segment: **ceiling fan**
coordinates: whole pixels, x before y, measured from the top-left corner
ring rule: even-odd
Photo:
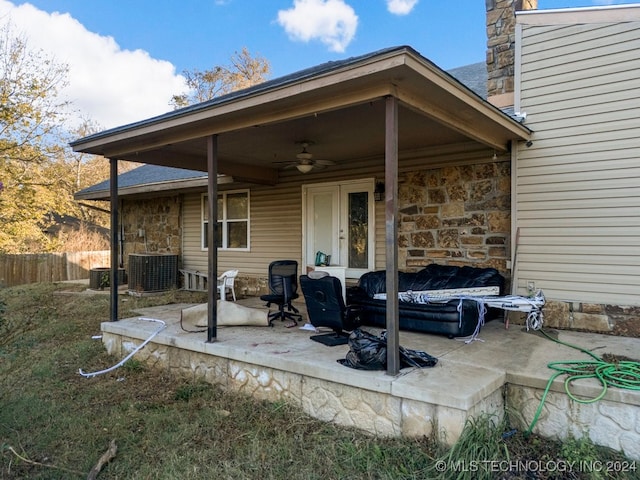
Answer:
[[[302,145],[302,151],[295,155],[297,160],[281,162],[276,162],[274,163],[284,165],[283,169],[291,168],[295,168],[302,173],[307,173],[316,168],[324,168],[330,165],[335,165],[335,162],[330,160],[314,159],[312,154],[306,149],[314,143],[310,141],[303,141],[299,142],[295,142]]]

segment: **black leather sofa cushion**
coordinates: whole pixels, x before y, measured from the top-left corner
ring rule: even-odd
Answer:
[[[482,305],[473,300],[456,298],[444,303],[433,303],[421,304],[399,301],[399,329],[441,334],[451,337],[465,337],[473,334],[477,330]],[[417,272],[398,272],[398,292],[498,286],[500,295],[504,294],[504,277],[494,268],[485,268],[449,266],[431,264]],[[386,292],[386,271],[366,272],[360,279],[358,285],[349,289],[347,293],[348,304],[362,307],[362,324],[382,327],[386,327],[386,300],[375,300],[373,295]],[[502,312],[497,309],[489,309],[484,316],[485,321],[498,317]]]

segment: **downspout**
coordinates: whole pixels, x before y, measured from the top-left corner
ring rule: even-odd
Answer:
[[[111,233],[110,243],[111,249],[110,255],[111,257],[110,288],[110,321],[118,321],[118,269],[119,265],[118,244],[119,231],[118,224],[119,213],[118,204],[118,160],[110,157],[110,183],[111,223],[110,227]]]
[[[513,139],[510,143],[511,192],[511,295],[517,295],[518,291],[518,252],[520,233],[519,229],[518,208],[518,153],[519,143]],[[515,45],[514,68],[514,111],[516,115],[526,118],[526,113],[522,112],[521,99],[522,55],[522,36],[523,32],[522,25],[517,23],[517,12],[516,14],[515,37],[514,43]],[[532,10],[538,7],[533,6]]]
[[[517,142],[512,140],[510,143],[510,157],[511,179],[511,243],[510,254],[511,262],[510,266],[511,274],[511,295],[517,295],[517,290],[518,276],[517,272],[518,266],[518,250],[519,236],[517,200],[517,152],[518,146]]]
[[[208,250],[208,279],[207,283],[208,297],[208,306],[207,313],[208,319],[207,338],[207,342],[211,343],[216,341],[217,335],[217,262],[218,258],[217,251],[217,221],[218,217],[217,204],[217,196],[218,192],[217,185],[218,157],[218,135],[212,135],[207,138],[207,161],[208,181],[207,185],[208,199],[208,220],[207,230],[208,240],[207,244]]]
[[[385,130],[385,195],[386,281],[386,318],[387,340],[387,368],[386,373],[393,376],[399,374],[399,308],[398,285],[398,247],[397,220],[398,202],[397,198],[398,186],[398,99],[389,95],[386,99]]]

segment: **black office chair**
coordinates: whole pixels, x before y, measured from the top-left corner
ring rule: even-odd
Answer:
[[[282,321],[288,319],[292,321],[293,325],[297,325],[298,320],[302,320],[298,309],[292,305],[292,301],[299,297],[297,292],[298,286],[297,280],[298,264],[296,260],[279,260],[271,262],[269,266],[269,285],[270,293],[266,295],[262,295],[260,299],[267,302],[266,306],[270,307],[272,303],[278,305],[278,310],[268,313],[269,325],[273,327],[273,321],[279,317]]]
[[[342,285],[338,278],[331,276],[325,276],[317,278],[312,278],[313,274],[300,276],[300,285],[304,296],[310,323],[316,328],[327,327],[334,331],[327,334],[316,335],[309,337],[313,340],[328,346],[342,345],[348,343],[349,332],[360,325],[360,309],[346,306],[342,294]]]

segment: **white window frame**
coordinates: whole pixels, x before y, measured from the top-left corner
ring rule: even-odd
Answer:
[[[221,212],[217,212],[220,218],[222,237],[222,245],[217,246],[219,250],[232,251],[250,251],[250,189],[243,189],[241,190],[231,190],[222,192],[218,192],[218,196],[222,198],[223,207]],[[227,220],[227,196],[230,194],[237,194],[244,193],[247,197],[247,219],[239,219]],[[227,224],[234,222],[246,222],[247,226],[247,248],[232,248],[228,247],[227,228]],[[201,251],[208,251],[208,246],[205,241],[208,224],[206,217],[205,207],[208,194],[204,192],[201,196]]]

